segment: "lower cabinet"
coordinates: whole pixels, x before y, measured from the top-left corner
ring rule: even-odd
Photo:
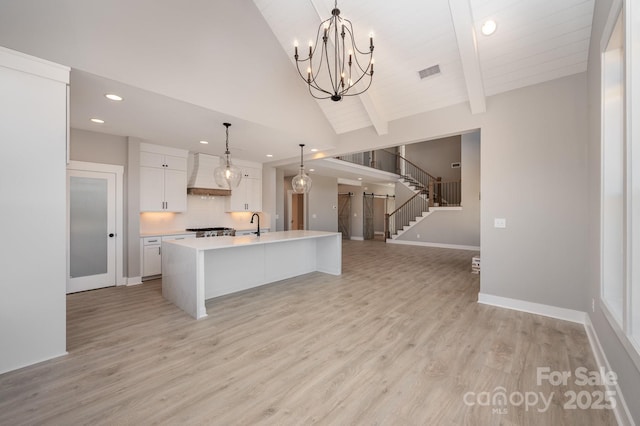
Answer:
[[[152,278],[154,278],[161,275],[162,271],[161,265],[162,261],[162,253],[161,242],[164,241],[191,238],[195,238],[195,234],[188,234],[186,235],[154,236],[146,237],[142,238],[141,245],[142,280]]]
[[[161,243],[155,244],[143,245],[143,270],[142,272],[143,278],[162,274],[161,273]]]

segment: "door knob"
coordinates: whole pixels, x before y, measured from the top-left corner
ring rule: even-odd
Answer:
[[[111,238],[112,238],[116,235],[114,233],[110,233],[107,235]]]

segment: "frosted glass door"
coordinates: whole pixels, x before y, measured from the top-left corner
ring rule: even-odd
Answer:
[[[71,177],[70,182],[70,277],[75,278],[107,273],[108,220],[107,213],[107,179],[102,179],[79,177]]]
[[[115,285],[115,175],[111,173],[80,171],[68,170],[69,265],[67,292],[74,292]]]

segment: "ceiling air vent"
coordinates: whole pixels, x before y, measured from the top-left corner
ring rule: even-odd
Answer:
[[[430,67],[429,67],[419,71],[418,73],[421,79],[424,79],[431,76],[441,73],[439,65],[435,65]]]

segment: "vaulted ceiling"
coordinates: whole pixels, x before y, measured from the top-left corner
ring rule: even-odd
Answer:
[[[586,67],[594,0],[435,0],[423,1],[341,0],[337,6],[353,23],[358,43],[366,45],[369,32],[375,32],[376,71],[371,89],[363,95],[338,102],[311,99],[293,64],[293,39],[305,40],[314,37],[318,24],[329,16],[335,0],[112,0],[100,3],[86,0],[25,0],[0,2],[0,46],[71,66],[71,126],[77,128],[139,138],[196,151],[221,154],[224,142],[223,121],[232,121],[231,140],[239,158],[263,162],[297,158],[299,142],[322,150],[329,155],[344,151],[338,142],[342,133],[370,127],[379,135],[386,135],[393,120],[465,102],[473,113],[480,114],[485,110],[487,96],[585,71]],[[481,35],[480,26],[489,17],[499,24],[492,36]],[[425,79],[418,77],[418,71],[439,64],[442,73]],[[119,92],[126,100],[118,104],[104,100],[103,93]],[[92,117],[104,118],[106,124],[97,126],[88,121]],[[197,143],[202,139],[212,141],[207,147]]]

